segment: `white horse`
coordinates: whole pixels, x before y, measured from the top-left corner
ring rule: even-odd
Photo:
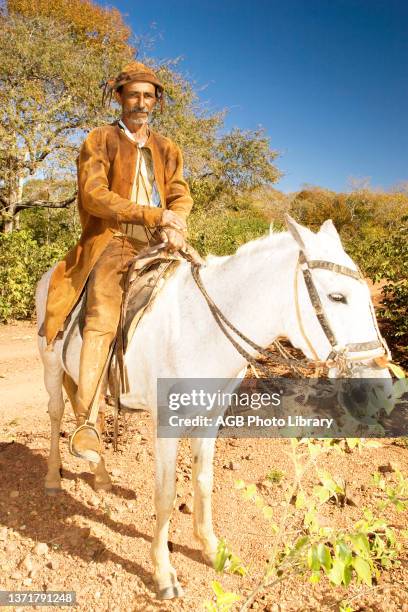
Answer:
[[[310,360],[332,361],[330,375],[336,376],[341,363],[350,364],[352,377],[389,377],[388,369],[376,365],[375,358],[386,353],[377,327],[367,284],[358,279],[357,267],[344,251],[338,234],[331,221],[325,221],[317,234],[300,225],[287,215],[288,232],[271,234],[243,245],[234,255],[225,257],[208,257],[206,264],[201,270],[201,277],[206,290],[227,318],[248,337],[262,347],[267,347],[278,337],[284,336]],[[247,363],[220,330],[192,277],[189,264],[183,261],[159,294],[153,307],[142,319],[128,348],[125,360],[128,372],[130,392],[125,399],[136,407],[144,406],[151,414],[156,428],[157,422],[157,393],[156,382],[158,378],[221,378],[234,380],[227,392],[233,391],[245,374]],[[182,590],[170,561],[168,542],[169,521],[176,497],[176,467],[178,439],[155,437],[155,508],[157,517],[151,553],[158,596],[163,599],[181,596]],[[70,347],[64,365],[62,361],[62,340],[56,340],[52,350],[46,350],[45,339],[39,337],[39,347],[45,370],[45,383],[49,396],[48,410],[51,421],[51,445],[46,482],[47,489],[57,490],[61,488],[59,441],[60,424],[64,407],[62,389],[64,370],[71,380],[78,382],[79,358],[81,340],[79,334]],[[214,438],[192,438],[194,503],[193,519],[194,533],[201,545],[205,558],[211,563],[215,558],[218,541],[212,526],[211,498],[213,483],[213,468]],[[318,318],[305,282],[303,270],[308,265],[299,261],[300,252],[309,261],[334,262],[334,267],[311,266],[310,274],[328,323],[336,340],[335,346],[329,340]],[[40,280],[36,295],[38,326],[43,322],[50,271]],[[96,468],[100,486],[109,485],[109,476],[102,462]]]

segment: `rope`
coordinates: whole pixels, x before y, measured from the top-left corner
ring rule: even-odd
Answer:
[[[276,339],[272,344],[280,353],[286,355],[283,357],[279,357],[273,352],[260,346],[251,340],[236,328],[223,314],[209,295],[202,283],[199,271],[199,267],[193,265],[191,268],[192,275],[197,285],[204,297],[217,324],[239,353],[244,359],[255,367],[265,372],[267,376],[271,376],[268,370],[253,357],[239,344],[235,340],[227,329],[226,326],[247,344],[256,351],[276,364],[289,366],[294,371],[298,374],[303,374],[299,368],[310,369],[316,367],[306,359],[299,359],[290,357],[288,353]]]

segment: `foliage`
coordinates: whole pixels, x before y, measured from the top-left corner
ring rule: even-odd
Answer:
[[[163,113],[155,112],[152,125],[156,130],[173,139],[182,148],[186,174],[196,209],[212,210],[215,202],[227,204],[233,202],[245,193],[263,185],[271,186],[282,176],[275,164],[279,152],[271,149],[269,139],[263,130],[243,130],[236,128],[229,132],[220,134],[225,116],[225,111],[211,113],[200,103],[193,84],[186,80],[177,70],[178,60],[172,60],[157,66],[151,58],[143,58],[144,62],[156,69],[167,94],[167,101]]]
[[[183,77],[178,70],[179,59],[170,60],[159,65],[151,58],[146,57],[141,60],[155,70],[164,86],[166,94],[166,103],[162,113],[156,105],[152,123],[153,128],[176,142],[182,150],[186,174],[190,182],[201,179],[209,170],[217,137],[217,132],[222,126],[225,113],[221,112],[210,113],[201,105],[193,84]]]
[[[234,593],[224,591],[221,585],[218,581],[212,581],[212,588],[216,598],[216,602],[205,602],[204,609],[210,612],[228,612],[231,608],[234,603],[238,602],[241,598],[240,596]]]
[[[389,526],[386,520],[367,509],[363,509],[361,519],[350,529],[321,526],[319,519],[322,506],[332,499],[340,502],[340,496],[345,497],[346,484],[319,468],[318,461],[325,453],[343,452],[340,440],[301,440],[291,439],[291,456],[293,464],[293,478],[285,492],[285,504],[280,510],[278,522],[274,521],[275,513],[274,508],[268,504],[258,492],[255,484],[247,484],[242,480],[236,481],[236,488],[242,492],[243,498],[255,504],[267,521],[274,538],[271,552],[262,579],[245,600],[240,610],[247,610],[261,592],[294,575],[307,577],[312,584],[326,577],[331,585],[348,587],[354,582],[371,587],[374,581],[378,579],[382,569],[398,565],[398,545],[395,530]],[[379,503],[379,510],[383,510],[389,503],[401,510],[407,494],[407,480],[397,472],[397,484],[393,487],[383,481],[380,475],[376,476],[375,482],[387,496],[387,501]],[[306,494],[303,484],[304,476],[313,470],[321,483],[314,487],[310,495]],[[217,570],[223,567],[228,570],[229,551],[225,552],[224,541],[217,559]],[[222,610],[231,609],[236,593],[230,593],[230,606]],[[353,610],[347,602],[342,602],[342,610]],[[219,609],[207,607],[212,610]]]
[[[345,452],[351,453],[355,448],[361,453],[365,448],[378,448],[380,445],[380,443],[374,440],[367,440],[363,438],[345,438],[343,442],[345,447]]]
[[[268,229],[268,224],[262,215],[253,210],[247,211],[243,210],[239,211],[218,210],[211,214],[205,212],[197,208],[191,215],[189,222],[189,239],[191,243],[201,254],[228,255],[234,253],[239,246],[248,241],[261,236],[265,234]]]
[[[131,30],[124,22],[120,11],[114,8],[109,8],[102,7],[89,0],[55,0],[51,3],[47,0],[7,0],[7,9],[9,13],[16,14],[30,18],[34,18],[38,16],[46,17],[65,24],[77,41],[91,47],[97,48],[99,52],[115,54],[120,53],[128,54],[131,41]]]
[[[397,482],[394,484],[386,480],[384,476],[378,472],[373,475],[373,482],[385,495],[385,499],[379,503],[380,510],[383,510],[392,503],[398,512],[402,512],[408,509],[408,479],[398,470],[395,471]]]
[[[401,218],[408,213],[408,196],[404,193],[374,191],[367,188],[354,190],[348,193],[338,193],[319,187],[309,187],[295,194],[291,206],[292,213],[300,222],[315,230],[328,218],[332,219],[343,240],[350,241],[373,239],[381,236],[385,236],[399,227]]]
[[[74,4],[69,0],[57,0],[51,5],[47,2],[34,3],[27,0],[9,1],[8,12],[0,12],[0,61],[2,68],[0,79],[0,168],[2,179],[0,183],[1,208],[5,230],[12,231],[14,218],[22,207],[34,205],[32,201],[22,203],[22,187],[25,180],[39,173],[50,173],[51,177],[63,173],[72,172],[79,140],[85,131],[107,120],[109,113],[100,106],[100,82],[117,69],[132,56],[133,49],[127,42],[128,28],[119,20],[119,12],[101,8],[87,0],[76,0]],[[89,27],[95,18],[95,29]]]
[[[59,245],[58,243],[39,245],[34,239],[32,233],[28,229],[7,234],[0,234],[0,321],[5,322],[11,319],[23,319],[31,316],[34,309],[35,286],[43,273],[62,257],[66,250],[66,244]]]
[[[367,267],[367,271],[373,280],[385,279],[387,281],[382,290],[383,297],[382,302],[382,307],[379,312],[380,317],[392,324],[393,333],[396,337],[405,336],[408,341],[408,321],[406,315],[406,311],[408,299],[408,217],[403,217],[401,226],[385,239],[373,241],[372,247],[377,253],[381,260],[380,264],[374,268],[372,265]]]
[[[237,574],[241,576],[245,576],[248,571],[246,567],[242,565],[241,559],[234,554],[229,548],[225,540],[221,538],[218,544],[216,557],[214,567],[217,572],[221,573],[227,565],[230,573]]]
[[[28,229],[38,246],[47,245],[55,245],[63,253],[67,252],[79,238],[81,227],[77,212],[75,208],[56,210],[39,208],[25,211],[21,214],[20,225],[21,229]]]
[[[297,193],[291,205],[291,213],[302,223],[313,229],[317,230],[325,219],[331,218],[338,231],[341,232],[343,227],[351,224],[351,212],[346,202],[346,198],[344,194],[337,194],[326,189],[316,187],[311,189],[303,190]]]
[[[345,487],[345,483],[337,480],[325,471],[319,471],[318,473],[320,480],[320,484],[315,486],[313,490],[314,495],[322,504],[330,500],[334,499],[336,503],[343,506],[346,496]]]
[[[273,165],[278,152],[270,150],[269,139],[261,129],[255,131],[235,129],[220,138],[215,149],[215,158],[213,162],[213,173],[216,179],[224,183],[224,189],[233,191],[238,188],[242,190],[253,189],[263,184],[271,185],[277,181],[281,174]]]
[[[22,211],[19,220],[21,229],[29,229],[35,241],[40,245],[55,243],[62,249],[65,245],[67,251],[79,237],[81,226],[79,216],[76,207],[62,208],[55,208],[33,207]],[[32,179],[25,184],[23,193],[24,199],[50,201],[62,200],[75,190],[74,181],[66,180],[49,182],[44,179],[38,180]]]
[[[278,484],[281,482],[285,475],[285,473],[280,470],[275,469],[271,469],[266,475],[266,479],[273,483],[277,483]]]
[[[350,244],[349,252],[359,264],[367,276],[374,282],[383,281],[381,304],[377,311],[384,334],[395,354],[394,356],[402,366],[408,367],[408,320],[406,314],[408,299],[408,216],[404,216],[398,219],[398,226],[382,237],[368,238],[363,242]]]

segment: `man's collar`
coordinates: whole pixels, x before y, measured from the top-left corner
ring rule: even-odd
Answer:
[[[134,136],[121,119],[119,119],[117,123],[119,129],[123,131],[129,139],[133,141],[140,148],[144,147],[150,139],[151,131],[147,126],[148,134],[146,140],[142,142],[137,142]]]

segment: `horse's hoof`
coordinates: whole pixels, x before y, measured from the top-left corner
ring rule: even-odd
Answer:
[[[112,483],[110,482],[106,482],[108,483],[94,483],[94,490],[97,491],[111,491],[112,489]]]
[[[58,494],[62,492],[63,490],[62,488],[54,487],[45,487],[45,494],[50,496]]]
[[[183,597],[184,593],[182,588],[179,584],[174,586],[170,586],[162,589],[158,592],[157,597],[158,599],[162,600],[166,600]]]

